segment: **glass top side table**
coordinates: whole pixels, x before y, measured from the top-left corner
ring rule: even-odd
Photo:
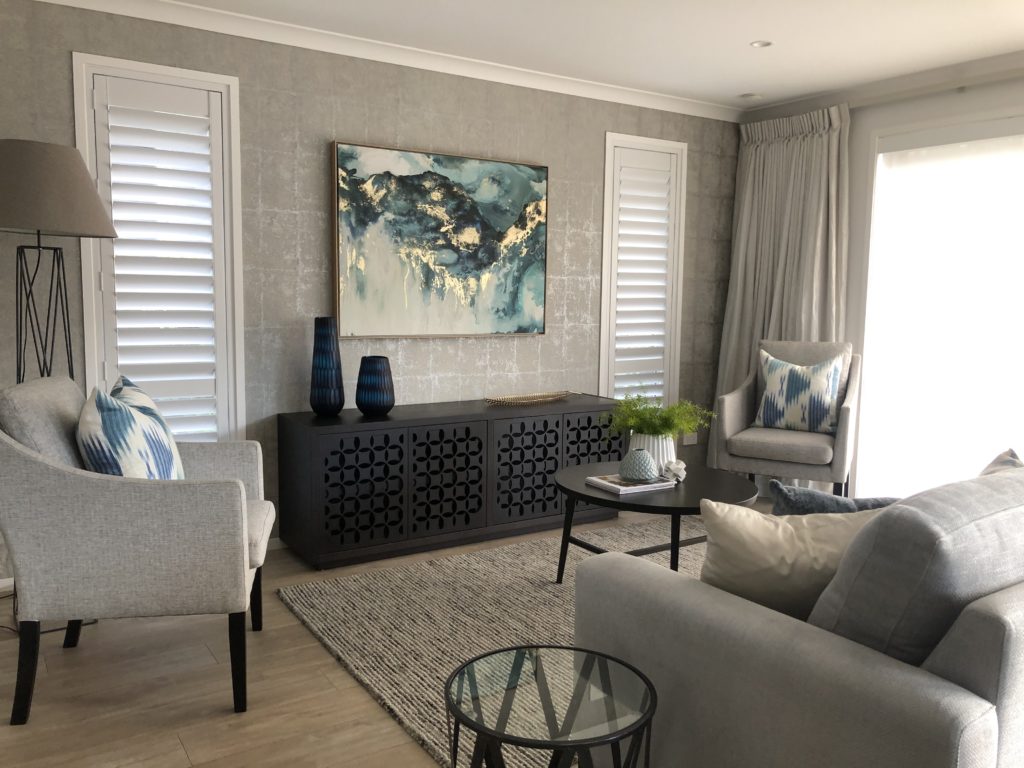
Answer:
[[[615,768],[631,768],[649,764],[651,722],[656,706],[656,693],[652,684],[638,669],[605,654],[565,646],[522,646],[490,652],[462,664],[448,679],[445,689],[452,767],[457,766],[460,730],[465,727],[477,735],[470,766],[505,767],[502,744],[551,751],[551,768],[568,767],[576,756],[582,768],[593,765],[591,749],[608,747]]]

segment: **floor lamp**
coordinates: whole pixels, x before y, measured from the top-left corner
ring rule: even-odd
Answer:
[[[69,377],[74,377],[73,355],[63,248],[42,245],[42,236],[113,238],[117,236],[110,216],[97,191],[95,183],[80,153],[73,147],[28,140],[0,139],[0,231],[34,234],[35,244],[18,246],[16,262],[17,364],[17,383],[23,382],[30,357],[34,355],[40,376],[51,376],[58,331],[63,332]],[[47,259],[50,263],[48,279],[39,273]],[[44,289],[46,304],[42,309],[40,303]]]

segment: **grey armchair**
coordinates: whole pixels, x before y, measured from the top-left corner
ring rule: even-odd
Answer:
[[[0,393],[0,527],[10,552],[18,595],[20,646],[11,725],[28,722],[39,651],[40,621],[68,621],[63,647],[74,648],[79,641],[82,619],[228,613],[234,711],[246,710],[246,662],[245,611],[251,607],[252,630],[262,630],[261,570],[275,516],[273,505],[263,499],[262,453],[258,443],[178,443],[187,479],[178,481],[139,480],[97,474],[82,470],[73,435],[84,399],[74,382],[65,378],[46,378],[22,384]]]
[[[852,353],[852,346],[845,342],[761,341],[759,347],[778,359],[800,365],[809,365],[843,354],[844,364],[840,379],[838,424],[835,435],[756,427],[752,426],[766,385],[759,365],[737,389],[718,398],[716,412],[717,446],[716,455],[718,468],[741,473],[816,481],[832,482],[834,493],[846,496],[853,455],[853,443],[856,429],[862,356]]]

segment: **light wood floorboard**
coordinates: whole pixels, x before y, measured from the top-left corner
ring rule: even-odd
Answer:
[[[177,768],[191,766],[343,766],[428,768],[437,765],[308,632],[274,594],[278,587],[498,546],[514,541],[504,539],[318,572],[310,569],[285,549],[270,552],[264,570],[264,632],[248,634],[248,713],[232,712],[226,616],[178,617],[105,621],[83,628],[79,648],[64,651],[61,632],[44,634],[32,715],[26,727],[7,726],[13,693],[18,646],[16,635],[0,630],[0,766],[101,766],[105,768]],[[10,599],[0,601],[0,624],[12,624]],[[625,513],[617,520],[578,528],[621,524],[647,517]],[[557,530],[514,539],[560,535]]]

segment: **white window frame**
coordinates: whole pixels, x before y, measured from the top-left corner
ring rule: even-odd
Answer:
[[[617,238],[616,200],[618,196],[618,181],[615,171],[615,148],[656,151],[674,155],[677,159],[674,220],[670,232],[672,240],[669,258],[668,293],[668,311],[666,315],[665,356],[665,404],[675,403],[679,400],[680,339],[682,320],[683,279],[687,161],[687,143],[609,132],[606,136],[605,169],[605,193],[603,219],[601,339],[599,373],[599,394],[606,397],[614,397],[614,342],[617,260],[615,245]]]
[[[218,435],[220,439],[244,439],[246,426],[241,191],[239,81],[237,77],[73,52],[74,101],[77,145],[94,177],[97,169],[96,142],[92,97],[94,75],[104,75],[219,92],[222,96],[223,174],[223,193],[221,202],[224,225],[225,273],[217,285],[218,299],[226,303],[223,328],[217,330],[219,337],[222,333],[230,368],[226,375],[227,432]],[[112,386],[113,371],[104,372],[105,357],[103,304],[100,297],[101,281],[101,249],[98,240],[85,238],[82,242],[82,275],[86,389]]]

